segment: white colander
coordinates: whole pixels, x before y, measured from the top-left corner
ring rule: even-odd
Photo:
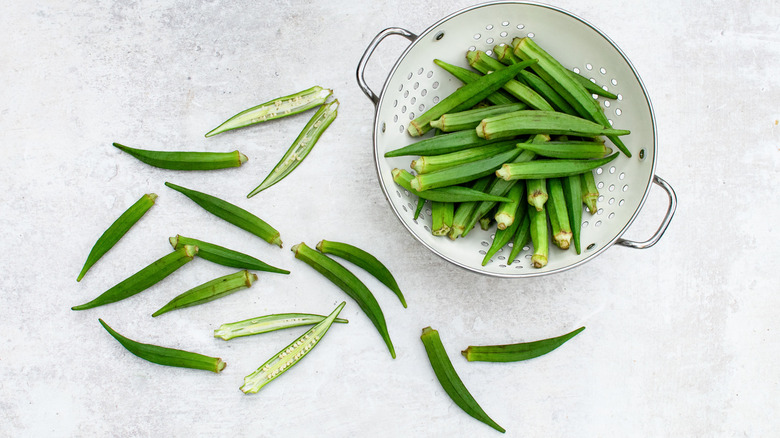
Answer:
[[[477,5],[457,12],[439,21],[418,35],[401,28],[389,28],[380,32],[368,46],[357,68],[357,80],[362,90],[376,105],[373,133],[375,162],[381,187],[396,215],[413,236],[437,255],[465,269],[489,275],[505,277],[524,277],[555,273],[577,266],[595,257],[614,243],[634,248],[648,248],[657,242],[668,227],[676,207],[676,194],[665,181],[654,175],[657,151],[655,122],[651,104],[640,78],[625,55],[607,36],[590,24],[568,12],[543,4],[501,1]],[[514,37],[530,37],[568,68],[594,79],[619,97],[616,101],[598,97],[609,120],[618,128],[631,130],[631,134],[622,138],[634,157],[628,158],[623,154],[607,165],[595,171],[595,179],[600,192],[597,214],[584,212],[581,237],[582,254],[577,255],[573,248],[565,251],[551,245],[548,265],[541,269],[532,268],[530,260],[533,249],[526,247],[512,264],[505,263],[510,248],[500,250],[486,266],[480,265],[496,229],[484,232],[478,226],[465,237],[455,240],[431,234],[429,204],[417,220],[413,219],[417,198],[395,184],[390,173],[394,167],[408,169],[413,157],[384,158],[384,153],[419,140],[408,135],[406,128],[411,120],[463,85],[432,62],[435,58],[468,68],[465,56],[466,50],[483,50],[490,54],[495,44],[510,43]],[[661,225],[651,238],[643,242],[624,240],[621,236],[637,216],[649,192],[651,181],[663,188],[669,196],[669,206]],[[365,67],[375,48],[389,35],[401,35],[412,42],[392,68],[379,96],[370,89],[364,78]]]

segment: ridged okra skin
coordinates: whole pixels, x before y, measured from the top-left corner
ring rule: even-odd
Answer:
[[[220,265],[241,269],[253,270],[283,274],[289,274],[290,271],[272,266],[260,260],[246,254],[211,243],[200,240],[179,235],[169,238],[169,242],[174,249],[178,249],[186,245],[198,246],[198,257]]]
[[[581,327],[573,331],[562,336],[525,343],[519,343],[503,345],[481,346],[470,346],[461,352],[468,361],[509,362],[523,361],[542,356],[556,349],[581,332],[586,328]]]
[[[157,151],[132,148],[118,143],[113,143],[113,146],[136,158],[140,161],[152,166],[164,169],[192,171],[201,170],[215,170],[229,168],[238,167],[247,162],[248,158],[237,150],[230,152],[204,152],[192,151],[188,152],[168,151]]]
[[[582,194],[581,179],[579,175],[574,175],[562,178],[562,183],[564,195],[572,233],[572,240],[577,254],[581,254],[581,239],[580,239],[582,224],[582,209],[583,211]]]
[[[567,135],[583,137],[594,137],[604,135],[630,135],[630,130],[621,130],[604,127],[596,123],[583,118],[558,112],[548,111],[521,110],[484,119],[475,129],[479,137],[489,140],[495,140],[530,134]]]
[[[591,160],[566,160],[558,159],[536,160],[530,162],[505,164],[497,171],[495,175],[506,180],[527,179],[555,178],[579,174],[593,170],[610,162],[616,158],[619,154],[615,153],[607,157],[601,159]]]
[[[502,164],[512,161],[521,153],[521,150],[514,148],[507,151],[499,153],[491,157],[484,158],[479,160],[448,167],[434,172],[421,174],[412,179],[411,183],[411,187],[416,190],[422,192],[430,189],[451,186],[475,180],[484,176],[490,175],[496,171]]]
[[[519,102],[509,104],[489,106],[471,109],[455,113],[450,113],[442,115],[439,119],[431,122],[431,126],[439,129],[444,132],[452,132],[475,128],[484,118],[524,109],[528,106],[523,103]]]
[[[483,76],[478,73],[462,67],[450,64],[438,59],[434,59],[434,63],[446,71],[465,84],[471,83]],[[484,99],[494,105],[510,104],[516,101],[515,99],[504,94],[502,90],[498,90]]]
[[[392,173],[394,181],[400,186],[411,193],[421,198],[432,201],[445,202],[455,202],[462,203],[480,201],[488,201],[499,202],[508,201],[507,197],[492,195],[479,190],[475,187],[453,186],[439,188],[422,191],[418,191],[411,187],[411,183],[413,176],[408,171],[401,169],[393,169]]]
[[[152,314],[152,317],[156,317],[165,313],[175,310],[194,306],[210,302],[250,287],[257,280],[258,276],[245,270],[235,273],[220,277],[197,286],[179,295]]]
[[[516,98],[536,110],[545,111],[554,111],[551,105],[540,95],[526,85],[514,79],[511,79],[504,84],[503,89]],[[468,51],[466,56],[470,66],[484,74],[493,71],[499,71],[508,67],[491,57],[482,51]],[[537,62],[534,60],[528,60],[520,63],[511,64],[512,67],[523,65],[523,69]]]

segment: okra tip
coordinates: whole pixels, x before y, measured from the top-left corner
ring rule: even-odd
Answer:
[[[241,153],[237,150],[236,149],[235,153],[237,153],[239,158],[240,164],[243,164],[247,162],[248,161],[248,157],[242,153]]]

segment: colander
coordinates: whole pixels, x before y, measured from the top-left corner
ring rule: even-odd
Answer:
[[[676,208],[676,195],[669,184],[654,174],[657,150],[655,121],[651,104],[643,84],[627,57],[606,35],[584,20],[558,8],[538,3],[499,1],[469,7],[444,18],[418,35],[401,28],[388,28],[379,32],[366,49],[357,67],[357,83],[376,107],[373,130],[374,157],[380,185],[394,212],[409,232],[433,253],[462,268],[487,275],[503,277],[527,277],[557,273],[580,265],[592,259],[614,244],[640,249],[651,247],[660,239],[670,223]],[[594,216],[584,211],[581,238],[582,255],[572,249],[564,251],[550,244],[549,264],[540,270],[531,266],[532,249],[526,246],[513,263],[507,264],[508,247],[499,251],[485,267],[480,264],[496,230],[484,231],[478,226],[465,237],[456,240],[432,235],[430,227],[430,206],[426,205],[417,220],[413,219],[417,198],[394,183],[391,173],[393,168],[408,168],[413,157],[384,158],[384,153],[419,140],[408,135],[406,129],[410,121],[463,84],[432,63],[435,58],[468,68],[465,58],[466,50],[484,50],[490,55],[495,44],[510,44],[513,37],[531,37],[565,66],[596,81],[618,96],[616,100],[598,98],[609,120],[618,128],[631,130],[631,134],[622,138],[633,154],[632,159],[623,155],[595,172],[595,179],[601,195],[598,200],[598,211]],[[669,197],[669,204],[661,225],[649,240],[639,242],[620,238],[637,216],[649,193],[651,182],[662,188]],[[405,37],[411,42],[392,68],[379,95],[373,92],[364,79],[366,66],[376,47],[390,35]]]

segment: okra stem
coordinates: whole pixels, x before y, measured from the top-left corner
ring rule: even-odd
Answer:
[[[594,176],[592,171],[587,171],[581,174],[582,192],[582,198],[583,202],[586,206],[591,214],[596,214],[598,209],[597,202],[600,195],[596,185]]]
[[[527,190],[527,202],[538,211],[542,210],[549,197],[547,187],[546,180],[543,178],[539,179],[535,178],[526,180]]]
[[[469,346],[462,353],[468,361],[509,362],[521,361],[530,359],[544,355],[556,349],[585,329],[585,327],[581,327],[562,336],[537,341],[504,345],[482,346]]]
[[[524,191],[522,185],[515,184],[508,192],[507,196],[512,201],[499,204],[495,215],[495,219],[497,223],[497,228],[500,230],[505,230],[514,223],[520,200]]]

